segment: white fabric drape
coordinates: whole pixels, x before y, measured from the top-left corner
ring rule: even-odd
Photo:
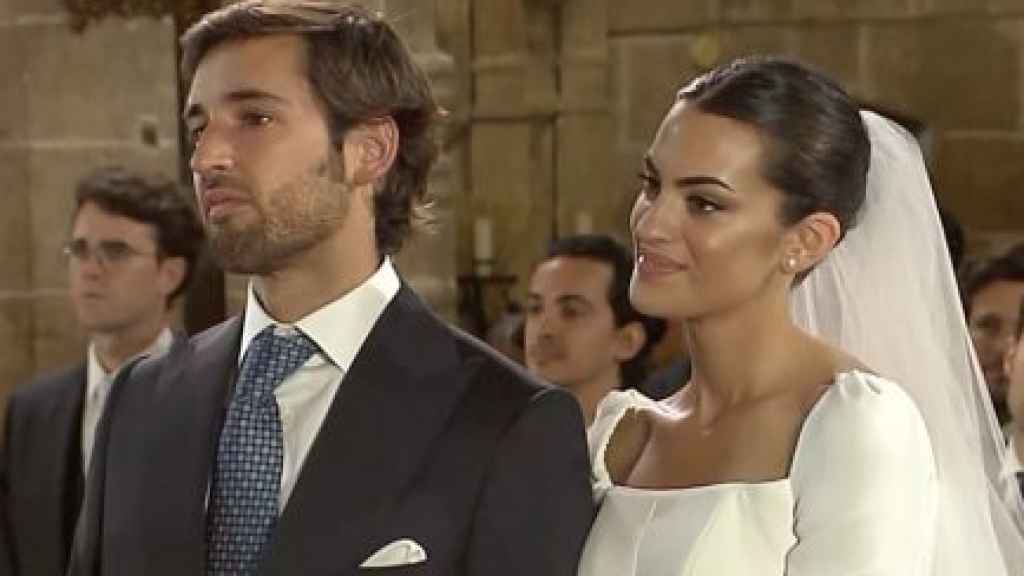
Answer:
[[[859,358],[881,375],[901,384],[916,402],[924,418],[934,451],[940,488],[936,542],[931,572],[932,576],[1018,576],[1024,574],[1024,544],[1021,499],[1014,479],[1000,477],[1003,454],[1001,435],[967,331],[956,284],[929,180],[917,143],[909,134],[888,120],[869,112],[861,113],[871,140],[872,150],[867,196],[856,226],[838,246],[792,293],[791,304],[797,324]]]

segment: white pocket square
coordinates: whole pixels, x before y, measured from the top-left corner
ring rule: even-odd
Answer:
[[[390,543],[379,549],[361,564],[359,568],[379,568],[401,566],[425,562],[427,558],[426,550],[419,544],[411,539],[401,539]]]

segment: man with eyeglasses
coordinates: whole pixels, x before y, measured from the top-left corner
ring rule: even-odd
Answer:
[[[968,271],[962,285],[964,305],[971,336],[1000,424],[1005,426],[1010,420],[1006,397],[1008,383],[1003,368],[1003,361],[1012,332],[1017,323],[1018,303],[1024,295],[1024,244],[1018,244],[1006,252],[979,263]]]
[[[169,180],[137,174],[120,167],[104,167],[87,176],[77,187],[70,237],[63,250],[67,265],[71,299],[80,326],[90,339],[84,362],[68,370],[43,377],[18,388],[9,399],[0,481],[1,505],[9,536],[14,574],[40,576],[64,574],[93,445],[93,436],[112,382],[121,367],[138,356],[166,352],[175,340],[170,327],[174,300],[186,289],[204,236],[200,224],[185,195]]]

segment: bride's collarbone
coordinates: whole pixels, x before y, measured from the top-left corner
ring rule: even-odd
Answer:
[[[676,489],[727,483],[754,483],[778,480],[787,476],[801,427],[808,410],[807,402],[797,395],[769,399],[736,407],[720,415],[711,426],[702,425],[692,413],[662,413],[650,409],[631,410],[625,415],[611,437],[606,453],[606,465],[614,484],[649,489]]]

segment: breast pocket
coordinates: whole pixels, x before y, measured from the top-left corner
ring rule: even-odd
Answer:
[[[441,573],[432,568],[430,561],[400,566],[359,568],[357,574],[368,576],[441,576]],[[453,576],[449,573],[444,576]]]

